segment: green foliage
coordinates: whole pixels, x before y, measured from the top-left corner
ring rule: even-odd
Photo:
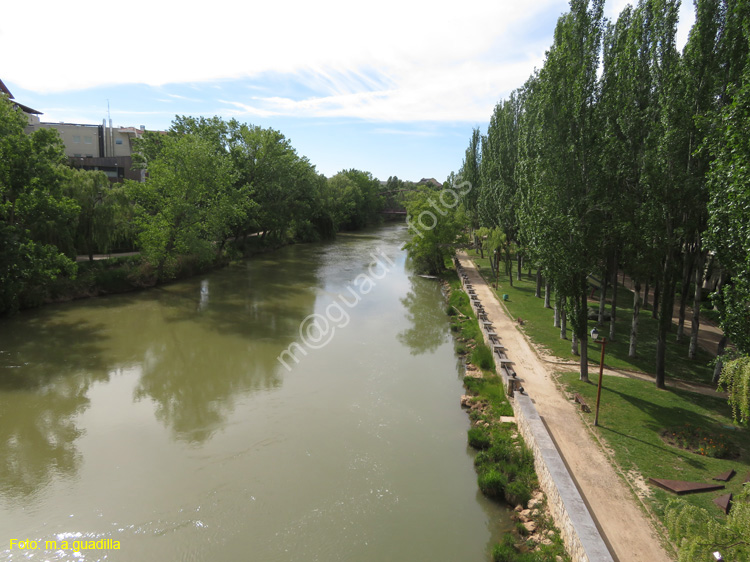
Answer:
[[[111,184],[104,172],[69,169],[65,171],[65,192],[72,200],[76,201],[79,207],[75,237],[75,246],[76,254],[88,255],[92,258],[94,253],[107,253],[115,243],[128,237],[129,229],[127,200],[124,188]]]
[[[383,201],[379,194],[380,188],[379,182],[368,172],[352,169],[340,172],[328,180],[327,188],[332,205],[329,209],[335,226],[339,230],[354,230],[380,221],[380,212],[383,208]]]
[[[469,445],[476,449],[481,450],[489,448],[492,442],[489,430],[482,426],[480,426],[471,428],[468,432],[468,439]]]
[[[423,186],[411,193],[406,205],[408,215],[407,220],[413,238],[405,245],[417,271],[436,275],[444,270],[446,259],[454,254],[454,247],[461,242],[464,220],[464,214],[457,201],[461,194],[466,191],[466,186],[462,184],[458,186],[454,185],[439,192]]]
[[[692,562],[698,560],[711,560],[713,552],[719,551],[724,559],[736,562],[750,562],[750,537],[747,532],[750,527],[750,487],[746,486],[744,490],[735,496],[731,510],[725,522],[718,521],[705,510],[691,505],[680,499],[671,500],[666,510],[666,521],[672,540],[679,544],[679,562]]]
[[[138,242],[144,256],[156,268],[158,279],[170,279],[176,275],[178,255],[193,254],[208,262],[214,252],[213,241],[226,234],[235,218],[236,207],[231,204],[236,192],[232,190],[233,172],[228,157],[217,154],[209,142],[196,136],[165,137],[160,154],[149,163],[149,181],[145,183],[130,182],[128,188],[135,205],[136,223],[138,227]]]
[[[472,352],[470,362],[484,370],[493,370],[495,366],[492,350],[483,343],[479,342]]]
[[[715,156],[709,175],[708,184],[710,193],[708,229],[707,235],[712,248],[716,251],[718,260],[731,276],[731,280],[715,300],[721,314],[721,327],[742,354],[750,354],[750,314],[746,305],[750,299],[750,164],[750,142],[747,132],[750,122],[750,66],[747,66],[742,74],[740,83],[728,89],[733,99],[718,115],[715,133],[706,144]],[[747,49],[748,37],[741,42]]]
[[[20,308],[40,305],[47,296],[49,284],[60,275],[74,275],[76,265],[66,256],[74,253],[74,229],[79,208],[77,203],[65,195],[61,187],[64,175],[62,165],[65,160],[61,142],[56,132],[44,129],[29,135],[24,132],[26,117],[3,94],[0,98],[0,314],[12,313]]]
[[[719,381],[719,388],[728,390],[728,400],[732,409],[733,417],[736,422],[747,424],[750,419],[750,357],[746,356],[727,362],[724,366]]]
[[[507,476],[494,468],[490,468],[479,473],[478,480],[478,486],[479,488],[485,496],[493,498],[503,498],[505,489],[508,482]]]

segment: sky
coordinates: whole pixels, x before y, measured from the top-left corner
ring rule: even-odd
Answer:
[[[349,167],[367,171],[383,181],[392,176],[411,181],[432,177],[442,181],[460,167],[474,127],[485,131],[495,105],[524,83],[534,70],[542,66],[558,17],[568,10],[568,2],[557,0],[474,0],[381,0],[377,3],[334,0],[265,2],[228,0],[132,0],[125,4],[95,0],[80,0],[74,4],[52,0],[28,0],[5,5],[0,23],[0,77],[18,102],[43,112],[42,122],[98,123],[109,116],[115,126],[144,126],[151,130],[167,130],[176,115],[217,116],[280,130],[298,151],[328,177]],[[692,1],[682,5],[677,44],[682,48],[693,20]],[[604,15],[614,20],[628,2],[624,0],[608,0]]]

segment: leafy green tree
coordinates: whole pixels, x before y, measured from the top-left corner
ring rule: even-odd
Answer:
[[[193,135],[163,137],[160,154],[149,163],[149,180],[144,183],[131,182],[128,187],[135,209],[139,245],[145,257],[156,269],[158,279],[170,279],[177,273],[179,255],[196,255],[201,262],[208,262],[216,252],[215,241],[224,238],[237,217],[236,194],[233,190],[234,173],[228,156],[215,153],[210,142]]]
[[[67,256],[74,256],[74,227],[78,209],[77,204],[62,192],[62,166],[66,160],[57,131],[41,129],[28,136],[24,131],[26,117],[4,96],[0,96],[0,314],[13,312],[22,307],[40,304],[46,296],[46,286],[61,274],[75,274],[75,264]]]
[[[670,535],[679,546],[679,562],[692,562],[700,560],[711,560],[714,552],[719,551],[724,559],[736,562],[750,562],[750,540],[747,531],[750,526],[750,487],[746,487],[734,500],[732,509],[725,522],[719,522],[704,509],[689,504],[683,500],[673,500],[667,505],[666,520]]]
[[[421,186],[410,194],[406,204],[407,212],[407,222],[412,238],[405,246],[418,272],[433,274],[437,274],[444,270],[446,259],[455,254],[455,247],[462,239],[463,229],[466,219],[462,206],[457,204],[460,196],[451,188],[447,188],[440,192]]]
[[[588,380],[587,337],[587,277],[596,262],[593,246],[600,237],[601,224],[597,188],[597,157],[599,129],[596,101],[598,94],[597,73],[602,32],[603,1],[572,0],[569,13],[560,17],[555,31],[554,42],[538,75],[528,86],[526,97],[532,117],[525,122],[530,127],[526,141],[531,143],[522,166],[524,211],[520,224],[535,256],[548,270],[553,283],[562,298],[569,297],[573,305],[570,318],[576,339],[581,343],[580,374],[582,380]]]
[[[78,203],[80,210],[78,215],[75,245],[77,254],[88,255],[91,262],[95,252],[108,252],[113,244],[119,239],[125,237],[127,231],[126,214],[127,202],[123,188],[112,184],[103,172],[77,170],[71,168],[66,171],[65,190],[69,196]]]
[[[329,180],[329,185],[337,202],[335,213],[335,223],[338,230],[352,230],[362,228],[367,225],[377,223],[380,219],[380,212],[383,208],[384,201],[380,194],[380,182],[373,177],[371,173],[353,169],[341,171]]]
[[[471,185],[472,189],[463,191],[462,201],[471,227],[475,228],[479,226],[478,201],[480,191],[481,177],[480,172],[482,156],[481,149],[481,136],[479,128],[475,128],[472,132],[469,146],[466,150],[465,157],[458,175],[463,181],[467,182]]]
[[[319,181],[314,169],[306,158],[298,156],[288,139],[280,131],[231,122],[229,130],[229,151],[234,166],[238,173],[238,185],[248,186],[249,196],[239,199],[246,204],[243,221],[236,230],[235,235],[259,232],[262,238],[285,239],[296,235],[295,228],[308,222],[314,214],[315,198],[318,193]]]

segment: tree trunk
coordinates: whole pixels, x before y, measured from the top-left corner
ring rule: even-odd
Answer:
[[[520,281],[522,280],[522,273],[523,257],[522,255],[519,251],[517,254],[517,280]]]
[[[693,265],[695,260],[693,254],[689,254],[684,257],[682,282],[680,298],[680,303],[676,339],[677,343],[682,341],[684,334],[685,315],[690,282]]]
[[[714,385],[718,384],[719,379],[722,371],[723,365],[723,356],[725,353],[728,340],[727,336],[724,335],[721,339],[718,345],[717,350],[717,354],[713,376],[712,381]]]
[[[537,269],[536,278],[536,282],[535,297],[537,298],[541,298],[541,292],[542,280],[541,269]]]
[[[649,285],[649,281],[647,280],[645,284],[643,300],[642,308],[647,309],[649,305],[649,293],[650,289]]]
[[[702,297],[702,288],[704,277],[704,262],[706,254],[701,251],[698,255],[695,266],[695,291],[693,307],[693,311],[691,329],[691,336],[688,357],[692,360],[696,358],[700,324],[700,312]]]
[[[571,334],[572,332],[571,343],[571,353],[576,356],[580,355],[579,354],[578,347],[578,331],[576,328],[576,322],[580,319],[579,312],[580,306],[579,299],[575,297],[569,298],[572,310],[571,311],[571,319],[572,327]]]
[[[628,356],[631,358],[635,358],[636,354],[638,330],[639,314],[641,306],[640,289],[640,281],[636,281],[634,287],[634,301],[632,321],[631,325],[630,344]]]
[[[659,315],[659,310],[661,287],[661,283],[657,280],[654,287],[654,294],[652,312],[652,318],[656,319]],[[671,319],[671,311],[670,313],[670,321]]]
[[[660,294],[660,308],[658,316],[657,346],[656,355],[656,386],[662,389],[666,388],[665,384],[666,370],[666,353],[667,337],[672,321],[673,303],[675,288],[675,278],[673,270],[673,265],[674,261],[673,252],[669,251],[665,259],[662,276],[662,280],[657,284]],[[656,308],[656,296],[655,298],[655,310]]]
[[[560,339],[567,339],[567,313],[566,298],[562,298],[560,301],[559,310],[560,337]]]
[[[581,289],[580,301],[577,312],[578,316],[577,327],[578,337],[577,339],[580,343],[580,380],[584,382],[589,382],[588,371],[588,344],[587,301],[587,276],[582,274],[581,281]]]
[[[550,301],[551,296],[550,295],[551,289],[549,281],[545,279],[544,298],[544,307],[548,309],[551,308]]]
[[[606,269],[601,273],[603,273],[601,283],[600,292],[599,307],[597,323],[600,325],[602,325],[604,321],[604,316],[606,305],[606,296],[608,285],[608,272]]]
[[[513,286],[513,278],[512,259],[509,252],[506,255],[506,271],[509,277],[509,283],[512,288]]]
[[[611,302],[611,312],[609,336],[609,341],[614,342],[616,334],[616,316],[617,306],[618,284],[618,259],[617,252],[615,252],[613,262],[613,282]]]

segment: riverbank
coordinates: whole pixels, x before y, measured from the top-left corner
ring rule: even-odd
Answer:
[[[525,390],[525,401],[538,412],[534,421],[537,426],[545,427],[549,434],[549,453],[557,451],[573,482],[571,492],[579,493],[599,529],[596,533],[607,545],[616,558],[623,562],[672,558],[662,545],[662,539],[657,533],[634,491],[627,487],[612,465],[602,446],[591,438],[576,409],[576,405],[558,390],[554,367],[545,363],[519,328],[518,320],[512,318],[465,252],[459,252],[459,259],[484,306],[499,338],[505,346],[506,353],[513,363],[513,367]]]
[[[451,271],[443,277],[444,289],[447,295],[449,315],[458,353],[464,358],[466,369],[464,384],[467,394],[462,397],[461,404],[466,410],[473,425],[468,433],[468,442],[477,452],[474,463],[478,476],[478,486],[485,496],[505,503],[513,510],[514,530],[505,535],[492,551],[493,562],[559,562],[570,559],[566,552],[559,532],[554,526],[551,515],[534,469],[534,457],[517,430],[512,408],[506,397],[501,378],[496,374],[492,351],[484,343],[476,316],[455,272]]]

